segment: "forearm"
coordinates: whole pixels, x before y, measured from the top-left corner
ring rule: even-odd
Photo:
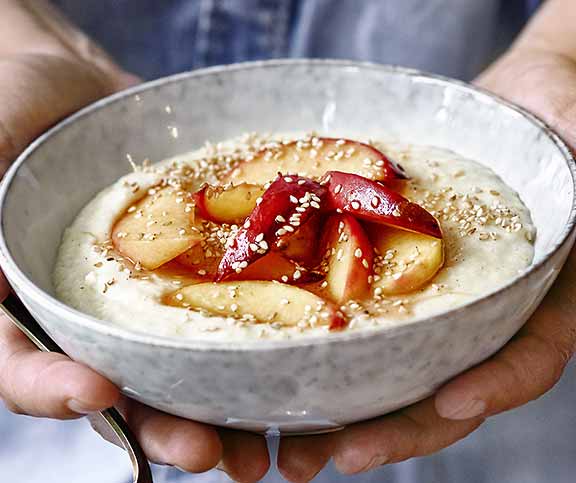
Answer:
[[[576,61],[576,0],[547,0],[542,7],[527,26],[512,47],[511,51],[522,50],[535,50],[545,52],[549,52],[566,56]]]

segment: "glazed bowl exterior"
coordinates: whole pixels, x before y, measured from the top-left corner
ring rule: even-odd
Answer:
[[[568,254],[574,239],[574,162],[566,145],[546,126],[531,115],[491,95],[462,83],[401,68],[343,61],[300,60],[260,62],[205,69],[148,83],[98,102],[67,119],[32,144],[7,173],[1,188],[0,263],[15,291],[43,327],[70,356],[104,374],[131,397],[169,413],[218,425],[261,431],[273,428],[286,432],[324,431],[387,413],[428,396],[449,379],[493,354],[526,322],[554,280]],[[218,141],[249,131],[276,132],[315,130],[320,133],[357,132],[365,136],[446,148],[488,165],[518,192],[532,214],[537,230],[535,263],[507,285],[456,310],[395,327],[363,332],[345,332],[329,338],[235,343],[196,341],[152,336],[92,318],[60,303],[53,295],[51,275],[62,234],[78,212],[97,192],[128,172],[127,153],[137,162],[146,158],[156,161],[199,147],[205,140]]]

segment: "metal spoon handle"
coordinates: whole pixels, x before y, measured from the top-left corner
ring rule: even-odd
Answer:
[[[153,483],[150,467],[147,459],[137,440],[127,425],[121,414],[113,407],[98,413],[102,419],[116,435],[130,458],[133,470],[133,483]],[[47,334],[15,295],[11,294],[0,306],[0,308],[12,323],[16,325],[41,351],[66,354]]]

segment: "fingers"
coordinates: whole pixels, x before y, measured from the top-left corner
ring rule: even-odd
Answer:
[[[333,443],[334,439],[333,434],[296,437],[284,437],[281,441],[278,456],[278,467],[280,472],[285,479],[293,483],[306,483],[310,481],[321,471],[331,458],[334,445]]]
[[[284,438],[281,444],[278,461],[280,471],[285,478],[294,483],[308,482],[323,468],[332,456],[337,469],[343,474],[354,474],[366,471],[387,463],[395,463],[417,456],[427,455],[440,450],[463,438],[479,426],[483,421],[483,417],[461,421],[452,421],[441,418],[435,410],[433,397],[421,402],[381,418],[352,425],[339,432],[311,437]]]
[[[553,287],[535,314],[513,340],[495,356],[473,369],[456,378],[441,389],[436,396],[436,408],[443,417],[451,419],[464,419],[480,415],[487,416],[517,407],[539,397],[551,388],[558,380],[575,349],[576,341],[576,297],[570,277],[576,267],[573,255]]]
[[[156,463],[175,466],[185,471],[195,473],[203,472],[215,467],[222,457],[222,445],[215,429],[210,426],[167,414],[123,397],[118,406],[149,459]]]
[[[0,317],[0,396],[5,402],[8,408],[16,412],[36,416],[64,419],[76,418],[85,414],[101,410],[113,405],[119,397],[119,392],[114,385],[94,371],[59,354],[41,352],[16,328],[4,317]]]
[[[427,455],[440,450],[463,438],[478,427],[483,421],[482,417],[461,421],[451,421],[441,418],[436,412],[432,397],[410,407],[375,420],[353,425],[334,435],[334,461],[337,469],[344,474],[354,474],[372,469],[382,464],[399,462],[412,457]]]
[[[251,483],[259,481],[263,478],[268,471],[270,464],[266,442],[263,436],[241,431],[229,430],[224,430],[219,430],[223,446],[223,456],[218,468],[226,472],[231,479],[240,483]]]

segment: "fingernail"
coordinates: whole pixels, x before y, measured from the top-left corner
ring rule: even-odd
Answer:
[[[364,463],[357,464],[357,459],[355,462],[354,460],[346,462],[338,461],[337,464],[337,469],[342,473],[349,475],[365,472],[372,470],[387,463],[389,458],[384,455],[374,455],[371,459]]]
[[[71,399],[67,401],[67,407],[71,410],[76,413],[85,415],[97,412],[97,409],[89,408],[82,402],[74,399]]]
[[[440,414],[444,418],[456,420],[463,420],[473,418],[479,416],[485,412],[486,408],[486,403],[481,400],[472,399],[454,407],[447,406]]]

